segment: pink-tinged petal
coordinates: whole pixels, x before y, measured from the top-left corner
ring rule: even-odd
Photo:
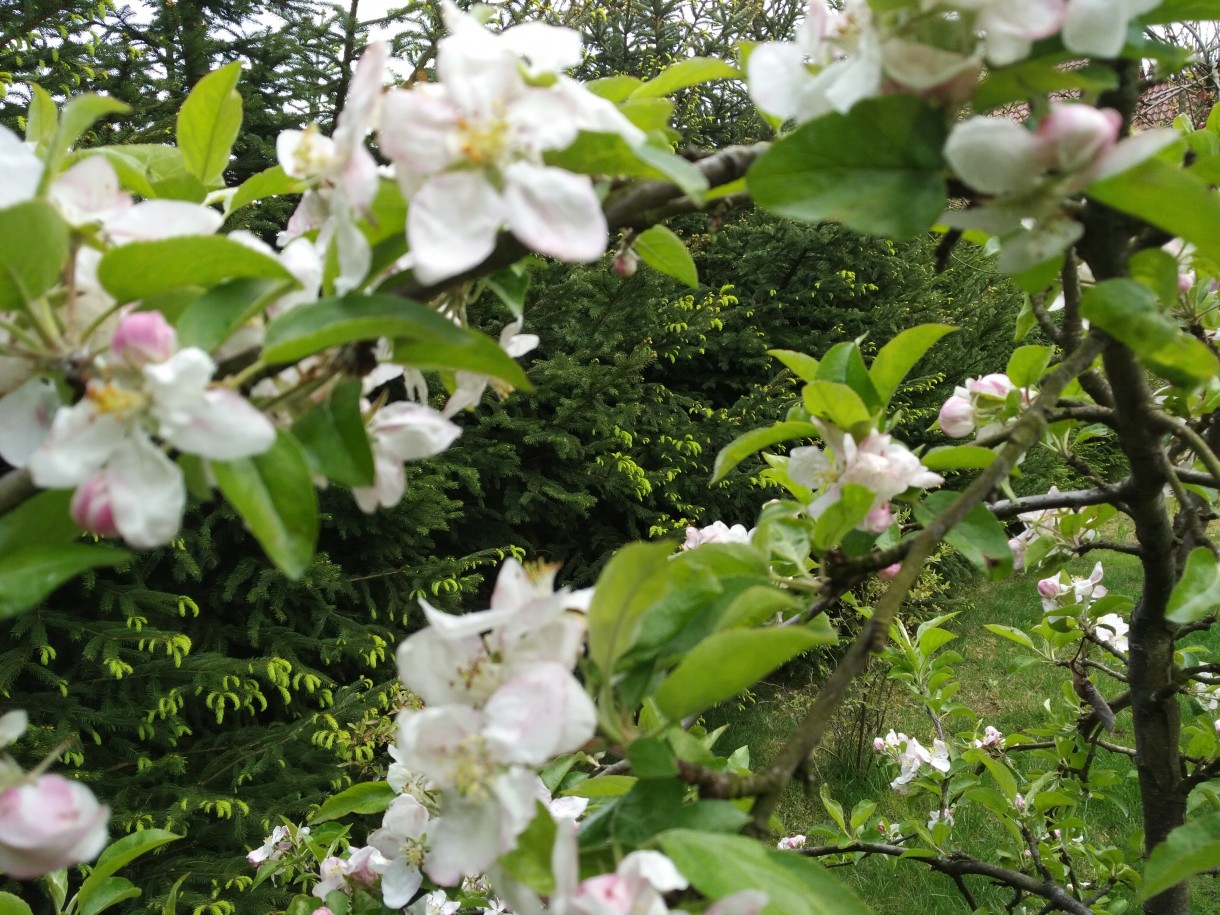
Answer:
[[[53,419],[61,403],[54,385],[43,377],[33,377],[18,388],[0,398],[0,457],[13,467],[24,467],[31,456],[46,439],[51,429]]]
[[[186,500],[186,491],[181,470],[144,435],[135,434],[127,438],[105,467],[106,484],[109,492],[115,526],[125,541],[137,548],[151,548],[167,544],[176,537],[180,528]]]
[[[968,398],[953,396],[944,403],[940,411],[938,421],[943,433],[952,438],[961,438],[967,436],[975,429],[975,408]]]
[[[86,531],[105,537],[114,538],[120,535],[114,516],[113,506],[105,473],[99,472],[80,485],[74,494],[70,506],[70,515],[77,526]]]
[[[382,123],[378,137],[380,151],[394,163],[397,177],[408,200],[417,192],[427,178],[447,167],[456,160],[450,139],[456,130],[460,112],[450,99],[444,87],[434,84],[425,84],[409,90],[395,90],[388,94],[383,104]]]
[[[32,148],[7,128],[0,126],[0,210],[33,198],[42,176],[43,164]]]
[[[93,860],[105,846],[109,809],[100,805],[88,787],[55,774],[44,774],[35,779],[0,793],[0,871],[10,878],[31,879],[64,867]]]
[[[581,685],[561,664],[541,663],[516,676],[498,689],[487,702],[484,709],[487,721],[484,734],[503,760],[539,766],[558,754],[576,750],[593,736],[596,728],[596,712],[591,700]]]
[[[944,151],[946,159],[955,172],[967,185],[985,194],[1002,195],[1026,193],[1035,188],[1044,171],[1042,141],[1019,124],[1005,119],[976,116],[956,125],[949,135]]]
[[[369,42],[357,63],[349,87],[348,94],[333,136],[341,156],[349,157],[358,150],[363,150],[363,140],[374,126],[385,78],[385,72],[390,50],[387,41]]]
[[[1119,174],[1150,158],[1179,139],[1178,131],[1168,128],[1159,128],[1138,133],[1123,140],[1104,152],[1096,161],[1093,166],[1082,175],[1082,179],[1088,182],[1097,181]]]
[[[202,205],[172,200],[148,200],[135,205],[107,223],[105,227],[115,245],[135,241],[156,240],[189,235],[212,235],[219,229],[224,217],[216,210]]]
[[[218,388],[204,392],[201,399],[190,411],[186,421],[161,421],[160,432],[165,439],[180,450],[214,460],[232,460],[263,453],[273,445],[275,440],[275,428],[267,417],[234,391]]]
[[[139,368],[149,363],[162,362],[170,358],[177,349],[176,332],[160,312],[153,311],[131,312],[120,319],[111,340],[111,352],[130,366]]]
[[[352,492],[359,508],[366,514],[371,514],[381,508],[388,508],[397,505],[405,492],[405,474],[402,460],[374,443],[373,451],[374,463],[374,483],[368,487],[353,487]]]
[[[335,180],[337,189],[348,206],[363,215],[367,215],[380,186],[381,174],[375,159],[365,147],[359,146],[352,154]]]
[[[113,415],[99,413],[93,401],[85,399],[70,407],[60,407],[56,412],[47,438],[30,456],[28,464],[34,484],[44,488],[75,487],[101,468],[126,440],[127,430]]]
[[[405,763],[411,770],[431,779],[443,788],[454,787],[456,770],[462,763],[460,756],[478,736],[482,725],[482,715],[476,710],[464,705],[429,706],[422,710],[405,710],[399,713],[397,720],[397,745]]]
[[[407,219],[407,236],[415,264],[414,273],[421,282],[431,284],[459,274],[483,262],[494,250],[497,234],[505,220],[505,205],[498,192],[480,171],[465,170],[443,174],[428,180],[410,203]]]
[[[335,216],[331,224],[334,233],[331,239],[336,251],[339,270],[334,282],[336,294],[343,295],[358,288],[366,276],[371,266],[371,249],[367,238],[354,221],[354,213],[344,212]]]
[[[504,168],[507,220],[514,235],[533,250],[568,261],[592,261],[603,255],[608,242],[607,224],[595,191],[589,178],[556,168],[517,162]]]
[[[793,43],[768,42],[757,46],[751,54],[748,63],[748,84],[751,97],[757,107],[768,114],[783,120],[794,118],[802,108],[805,94],[813,78],[805,63],[805,52]]]
[[[113,219],[133,205],[132,197],[120,189],[117,176],[111,163],[102,156],[90,156],[75,164],[54,181],[50,189],[50,197],[59,208],[66,221],[76,226]]]

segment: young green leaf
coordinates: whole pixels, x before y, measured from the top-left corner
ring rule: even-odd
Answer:
[[[736,438],[721,450],[717,457],[714,465],[712,483],[718,482],[743,460],[761,449],[790,440],[815,438],[819,436],[818,428],[809,422],[791,421],[777,423],[769,427],[749,431]]]
[[[599,576],[588,614],[588,641],[590,658],[608,680],[613,673],[615,662],[632,646],[639,632],[644,613],[668,593],[671,587],[669,560],[674,545],[667,542],[630,544],[616,553]]]
[[[31,200],[0,210],[0,311],[14,311],[22,309],[53,287],[58,282],[69,253],[69,229],[54,206],[43,200]],[[31,244],[30,239],[37,239],[37,244]]]
[[[361,383],[356,380],[348,380],[337,385],[326,402],[316,405],[297,420],[292,431],[302,446],[312,469],[331,480],[353,487],[366,487],[372,484],[374,476],[374,459],[360,409]]]
[[[340,792],[327,798],[307,821],[313,825],[338,819],[353,814],[371,815],[384,812],[398,794],[388,783],[380,781],[360,782]]]
[[[240,129],[242,118],[242,99],[235,89],[241,73],[241,62],[234,61],[204,76],[192,90],[183,104],[177,119],[177,142],[189,172],[208,188],[223,182],[223,173],[228,164],[231,150]]]
[[[883,404],[887,405],[903,380],[913,367],[933,345],[945,336],[956,331],[953,326],[938,324],[924,324],[904,330],[883,346],[875,356],[869,370],[869,374]]]
[[[1196,622],[1214,612],[1220,607],[1220,566],[1212,552],[1207,547],[1197,547],[1189,554],[1181,577],[1171,593],[1167,606],[1166,617],[1169,621],[1180,624]]]
[[[1213,813],[1174,829],[1164,842],[1154,848],[1148,859],[1139,898],[1143,900],[1149,899],[1187,879],[1220,866],[1220,813]]]
[[[666,226],[656,225],[641,233],[634,242],[633,247],[643,261],[656,270],[677,279],[692,288],[698,288],[698,276],[696,266],[684,242]]]
[[[34,607],[57,588],[89,569],[117,566],[130,560],[132,553],[104,545],[80,543],[76,544],[28,546],[13,550],[0,558],[0,620],[7,619]]]
[[[185,236],[160,240],[132,242],[113,248],[102,257],[98,270],[98,276],[104,288],[119,302],[129,302],[192,286],[212,287],[226,280],[242,278],[264,278],[293,283],[295,278],[276,259],[223,236]]]
[[[639,85],[631,94],[631,98],[649,98],[665,96],[679,90],[710,81],[731,78],[738,78],[743,74],[734,67],[716,58],[694,57],[681,60],[669,66],[654,78]]]

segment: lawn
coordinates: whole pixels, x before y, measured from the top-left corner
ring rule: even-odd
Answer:
[[[1043,614],[1033,578],[1018,574],[999,582],[970,581],[936,602],[935,613],[958,613],[946,627],[960,637],[950,646],[964,657],[956,669],[961,688],[956,699],[976,712],[983,723],[1010,735],[1037,725],[1044,718],[1043,703],[1063,690],[1071,673],[1046,663],[1022,664],[1027,649],[981,628],[988,623],[1024,628],[1037,624]],[[822,786],[849,811],[860,800],[873,799],[882,817],[927,816],[926,799],[912,802],[889,787],[892,769],[876,761],[870,744],[890,728],[912,735],[929,747],[934,736],[929,716],[899,685],[888,681],[877,670],[858,692],[849,714],[842,714],[813,762],[809,786],[791,785],[778,812],[789,833],[806,833],[830,822],[819,795]],[[837,871],[881,915],[906,915],[916,899],[920,911],[929,915],[960,915],[971,910],[950,880],[910,860],[871,858]],[[749,702],[718,710],[708,723],[729,725],[721,744],[722,752],[747,743],[753,749],[755,769],[766,764],[799,720],[815,688],[790,672],[780,681],[760,685]],[[1143,841],[1133,826],[1138,822],[1139,798],[1132,762],[1123,755],[1101,751],[1096,766],[1112,769],[1119,778],[1086,809],[1094,840],[1121,847]],[[949,845],[988,860],[998,847],[1013,849],[1011,838],[994,816],[976,805],[959,811]],[[1068,571],[1086,577],[1100,556],[1105,568],[1104,582],[1111,592],[1137,597],[1140,580],[1139,562],[1135,557],[1106,552],[1073,562]],[[970,887],[985,910],[1003,912],[1011,893],[988,886],[982,878],[971,877]],[[1220,912],[1220,894],[1214,881],[1199,879],[1194,891],[1194,911]],[[1130,713],[1119,713],[1111,742],[1132,747]],[[952,717],[949,731],[971,730],[969,717]],[[1122,687],[1097,675],[1097,687],[1110,696]],[[1009,753],[1021,770],[1022,754]]]

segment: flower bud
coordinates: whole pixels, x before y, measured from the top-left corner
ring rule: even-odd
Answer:
[[[1040,580],[1037,584],[1037,590],[1040,596],[1045,600],[1053,600],[1059,596],[1061,592],[1061,586],[1057,576]]]
[[[975,424],[975,412],[972,403],[967,399],[954,395],[947,400],[942,407],[939,414],[939,424],[943,432],[951,438],[961,438],[967,436],[973,431]]]
[[[112,352],[126,363],[134,367],[141,367],[147,364],[165,362],[177,349],[176,332],[158,311],[132,312],[120,320],[111,341]]]
[[[634,275],[638,267],[639,258],[633,249],[627,249],[617,254],[614,259],[613,264],[614,272],[622,278],[627,279]]]
[[[883,581],[891,581],[897,576],[901,568],[901,563],[897,562],[880,570],[877,574],[879,579]]]
[[[859,527],[863,530],[870,533],[882,533],[894,523],[895,519],[889,503],[885,502],[871,509]]]
[[[965,386],[970,393],[979,395],[1004,399],[1015,387],[1014,383],[1004,373],[992,373],[976,379],[967,379]]]
[[[1102,154],[1115,145],[1121,125],[1121,116],[1115,109],[1099,109],[1083,104],[1052,105],[1051,111],[1038,126],[1036,136],[1046,144],[1044,150],[1047,166],[1063,173],[1078,172],[1088,167]]]
[[[1016,536],[1015,538],[1009,538],[1008,545],[1013,555],[1013,570],[1019,572],[1024,570],[1025,557],[1027,546],[1026,541]]]
[[[74,522],[84,530],[105,537],[114,538],[120,536],[115,521],[110,491],[104,473],[97,473],[87,479],[76,489],[70,504],[70,514]]]
[[[0,869],[6,876],[18,879],[31,879],[65,867],[94,859],[106,844],[106,827],[109,810],[99,804],[90,790],[84,785],[55,774],[44,774],[29,782],[0,793]]]
[[[880,752],[884,750],[886,746],[885,741],[880,737],[876,737],[873,742],[873,748],[875,752]],[[1217,725],[1220,725],[1219,721]]]
[[[1014,800],[1014,806],[1019,810],[1025,809],[1026,805],[1026,800],[1020,793],[1016,793]]]
[[[1193,271],[1178,273],[1178,289],[1181,294],[1185,294],[1190,291],[1195,282],[1196,277]]]

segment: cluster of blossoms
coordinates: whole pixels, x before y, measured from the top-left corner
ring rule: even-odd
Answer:
[[[1053,576],[1040,580],[1037,584],[1037,590],[1042,602],[1044,613],[1051,614],[1066,607],[1080,606],[1086,612],[1089,605],[1095,600],[1105,596],[1108,592],[1106,587],[1100,584],[1103,573],[1102,563],[1098,562],[1088,577],[1069,576],[1063,570]]]
[[[720,520],[702,528],[691,526],[686,527],[686,536],[681,548],[685,550],[693,549],[701,545],[711,543],[749,543],[754,530],[747,530],[742,524],[736,524],[730,527]]]
[[[779,118],[807,121],[832,111],[847,112],[857,101],[889,92],[908,92],[953,104],[970,97],[983,64],[1002,67],[1027,57],[1034,41],[1060,34],[1065,47],[1079,54],[1105,58],[1116,57],[1124,44],[1129,20],[1156,7],[1161,0],[1041,0],[1017,5],[1005,0],[941,0],[879,5],[860,0],[847,0],[841,11],[832,11],[820,0],[811,0],[796,41],[763,43],[750,56],[748,76],[752,97],[760,109]]]
[[[1014,413],[1017,406],[1026,406],[1035,394],[1029,388],[1021,389],[1018,397],[1011,397],[1018,389],[1006,374],[995,373],[976,378],[967,379],[963,385],[955,387],[954,394],[942,405],[938,420],[941,430],[950,438],[963,438],[978,429],[978,434],[985,437],[988,433],[996,430]]]
[[[28,466],[34,483],[45,488],[75,488],[71,511],[74,519],[84,529],[109,537],[120,536],[135,547],[153,547],[166,543],[178,533],[185,505],[186,491],[182,472],[158,443],[211,460],[232,460],[265,452],[276,439],[272,423],[234,390],[211,383],[216,365],[206,352],[196,347],[178,348],[175,331],[158,312],[133,312],[118,321],[108,352],[94,359],[83,398],[71,405],[61,405],[55,385],[36,375],[0,401],[0,456],[15,467]]]
[[[338,292],[359,288],[372,262],[367,242],[355,226],[354,217],[368,210],[377,191],[380,172],[362,140],[377,127],[379,144],[409,205],[406,232],[410,249],[405,262],[422,282],[435,283],[475,267],[492,252],[500,231],[506,228],[529,248],[568,261],[594,260],[604,252],[608,239],[607,225],[591,179],[543,163],[543,153],[568,147],[581,130],[616,133],[633,145],[644,142],[644,135],[610,104],[561,72],[579,63],[583,52],[577,31],[527,22],[494,35],[449,1],[442,5],[447,34],[437,45],[436,81],[382,94],[387,49],[384,44],[371,45],[355,74],[351,95],[332,139],[321,136],[315,127],[282,134],[276,149],[286,173],[315,183],[290,221],[286,239],[317,229],[319,246],[335,245],[341,267]]]
[[[1072,509],[1054,508],[1021,513],[1017,517],[1025,526],[1017,536],[1009,540],[1008,544],[1013,553],[1015,571],[1024,570],[1026,553],[1032,543],[1040,538],[1048,538],[1055,544],[1052,552],[1073,553],[1075,548],[1093,542],[1099,535],[1095,527],[1084,525],[1072,525],[1074,530],[1070,535],[1064,532],[1064,519],[1077,513]],[[1052,497],[1060,491],[1053,485],[1046,493]]]
[[[973,742],[974,747],[979,748],[993,749],[1002,751],[1005,746],[1005,739],[1003,733],[993,726],[989,725],[985,727],[984,736],[980,739],[975,739]]]
[[[891,729],[884,738],[876,737],[873,746],[875,752],[883,753],[899,765],[899,774],[890,784],[891,788],[901,794],[907,793],[909,783],[919,776],[922,769],[927,766],[941,773],[948,773],[951,764],[949,749],[945,742],[939,738],[934,739],[932,750],[928,750],[915,738]]]
[[[793,449],[789,457],[788,474],[793,481],[818,492],[809,507],[810,516],[817,519],[830,506],[840,501],[844,485],[859,485],[871,491],[874,497],[868,514],[858,525],[860,530],[880,534],[896,521],[889,501],[912,488],[929,488],[944,482],[942,477],[926,469],[915,455],[889,435],[872,430],[858,441],[853,435],[821,422],[819,428],[828,447],[807,446]]]
[[[50,759],[31,772],[24,772],[7,753],[0,753],[0,875],[20,880],[31,879],[68,866],[93,860],[106,845],[109,809],[99,804],[90,790],[78,782],[44,771]],[[25,711],[12,711],[0,716],[0,750],[19,738],[29,725]]]
[[[1080,238],[1084,227],[1061,209],[1061,201],[1094,182],[1130,169],[1176,139],[1175,130],[1153,130],[1118,141],[1122,123],[1118,111],[1079,104],[1053,104],[1032,130],[1007,118],[976,116],[955,125],[946,142],[944,156],[954,172],[969,188],[991,199],[982,205],[943,213],[942,221],[955,228],[981,230],[999,238],[1001,254],[997,265],[1002,272],[1018,272],[1058,254]]]

